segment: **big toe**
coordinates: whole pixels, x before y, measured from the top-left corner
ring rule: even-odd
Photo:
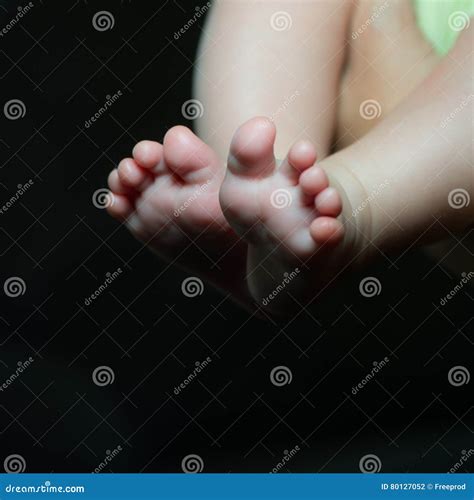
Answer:
[[[249,120],[239,127],[233,137],[230,148],[228,163],[228,167],[231,172],[235,174],[250,177],[264,177],[273,173],[275,167],[274,146],[276,131],[274,124],[267,117],[256,117]]]
[[[189,128],[182,126],[175,126],[168,131],[164,137],[163,150],[166,166],[185,181],[192,183],[201,183],[209,180],[223,171],[216,153],[206,144],[195,135]]]

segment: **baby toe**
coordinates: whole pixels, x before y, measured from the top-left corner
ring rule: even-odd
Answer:
[[[318,212],[322,215],[336,217],[341,213],[342,209],[342,201],[340,196],[336,189],[332,187],[328,187],[322,191],[316,196],[315,201],[315,207]]]
[[[317,195],[319,193],[328,187],[329,183],[327,176],[323,169],[319,167],[314,167],[304,171],[301,175],[299,182],[302,189],[305,194],[313,196]]]

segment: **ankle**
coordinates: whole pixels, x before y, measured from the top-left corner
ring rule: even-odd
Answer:
[[[320,165],[328,175],[331,184],[338,190],[343,200],[343,210],[341,215],[341,219],[345,228],[345,235],[343,247],[344,251],[348,251],[352,255],[358,255],[357,262],[361,259],[368,257],[371,253],[373,234],[373,220],[372,211],[370,203],[370,197],[366,188],[354,169],[351,161],[350,164],[344,152],[340,152],[324,160]]]

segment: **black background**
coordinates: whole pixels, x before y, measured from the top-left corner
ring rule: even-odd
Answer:
[[[178,123],[190,125],[181,115],[181,104],[190,98],[194,56],[202,27],[202,20],[177,41],[172,36],[194,13],[196,4],[182,1],[147,2],[37,1],[22,21],[0,39],[1,106],[10,99],[19,99],[26,105],[25,117],[13,121],[0,114],[0,195],[5,203],[29,178],[35,183],[0,219],[1,283],[15,275],[27,283],[24,295],[12,299],[0,291],[0,380],[8,379],[20,361],[33,357],[34,363],[6,390],[0,392],[0,462],[13,453],[23,456],[27,471],[86,472],[94,470],[111,449],[123,448],[105,470],[109,472],[179,472],[183,457],[195,453],[202,458],[205,472],[266,472],[273,469],[288,449],[301,448],[283,470],[294,472],[357,472],[362,456],[376,454],[384,472],[448,471],[472,445],[472,409],[469,384],[458,387],[449,384],[448,371],[454,366],[472,367],[472,298],[465,287],[443,308],[439,302],[461,278],[414,249],[395,257],[382,256],[372,268],[344,280],[334,292],[286,322],[264,322],[241,310],[207,285],[202,295],[191,299],[181,294],[181,282],[189,275],[164,265],[91,201],[95,190],[105,186],[108,173],[143,138],[161,140],[167,128]],[[366,276],[376,276],[382,284],[381,294],[369,299],[359,293],[359,281]],[[110,10],[116,22],[112,30],[99,32],[92,25],[92,16],[99,10]],[[282,364],[292,370],[292,383],[278,388],[270,382],[270,370]],[[121,268],[123,273],[88,307],[83,301],[104,281],[106,274]],[[113,368],[115,382],[102,388],[93,383],[92,370],[103,365]],[[213,362],[178,396],[172,392],[208,355]],[[356,396],[350,390],[386,355],[390,361]],[[118,89],[123,95],[91,128],[83,125]],[[3,27],[16,13],[17,3],[2,1],[0,11]],[[451,245],[469,256],[462,239]],[[468,461],[460,471],[473,469]]]

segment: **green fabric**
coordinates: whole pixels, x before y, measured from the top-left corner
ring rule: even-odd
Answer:
[[[461,28],[470,22],[474,22],[470,17],[474,15],[474,0],[414,0],[418,24],[428,39],[439,53],[444,55],[450,50],[461,31]]]

